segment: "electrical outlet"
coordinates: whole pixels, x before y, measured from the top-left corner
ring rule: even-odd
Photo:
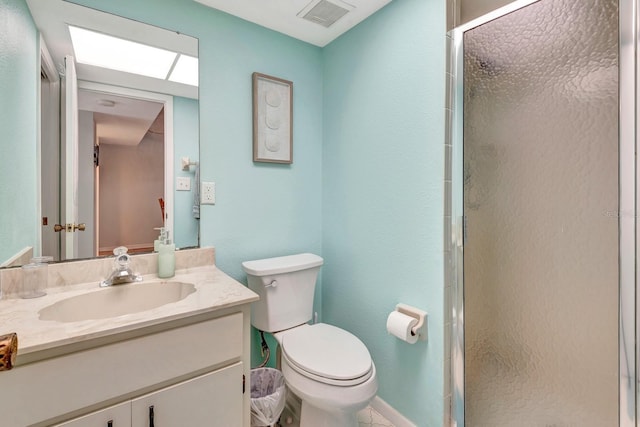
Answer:
[[[176,190],[179,191],[190,191],[191,183],[191,181],[190,177],[177,177],[176,184]]]
[[[211,205],[215,204],[215,182],[202,182],[201,195],[201,204],[207,204]]]

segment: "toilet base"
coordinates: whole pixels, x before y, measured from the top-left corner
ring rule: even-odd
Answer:
[[[287,395],[287,403],[280,419],[280,427],[305,427],[329,426],[334,427],[339,426],[356,427],[359,425],[357,419],[357,413],[353,415],[356,421],[354,423],[349,415],[341,413],[337,416],[332,412],[327,413],[326,411],[308,404],[304,405],[300,398],[288,390]],[[306,408],[305,413],[306,417],[304,422],[300,421],[303,411],[302,407]]]
[[[303,400],[302,403],[300,422],[300,427],[358,427],[357,415],[355,412],[333,411],[327,411],[309,404]]]

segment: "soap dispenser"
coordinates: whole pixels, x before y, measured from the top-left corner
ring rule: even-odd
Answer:
[[[159,230],[159,237],[155,240],[154,241],[154,252],[158,252],[159,248],[159,245],[163,243],[165,240],[165,229],[164,227],[160,227],[158,228],[154,228],[154,230]]]
[[[158,250],[158,278],[169,278],[175,276],[175,244],[172,243],[169,237],[169,232],[165,230],[164,235],[165,239],[164,242],[160,243]]]

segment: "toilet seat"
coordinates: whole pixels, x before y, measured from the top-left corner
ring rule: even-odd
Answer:
[[[331,325],[320,323],[301,328],[295,328],[284,333],[281,340],[282,354],[292,369],[308,378],[327,384],[346,387],[360,384],[368,380],[372,375],[372,360],[367,348],[357,337],[346,331]]]

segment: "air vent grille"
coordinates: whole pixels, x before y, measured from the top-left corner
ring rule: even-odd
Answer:
[[[303,17],[303,19],[316,23],[328,28],[350,11],[327,0],[321,0],[310,10]]]

